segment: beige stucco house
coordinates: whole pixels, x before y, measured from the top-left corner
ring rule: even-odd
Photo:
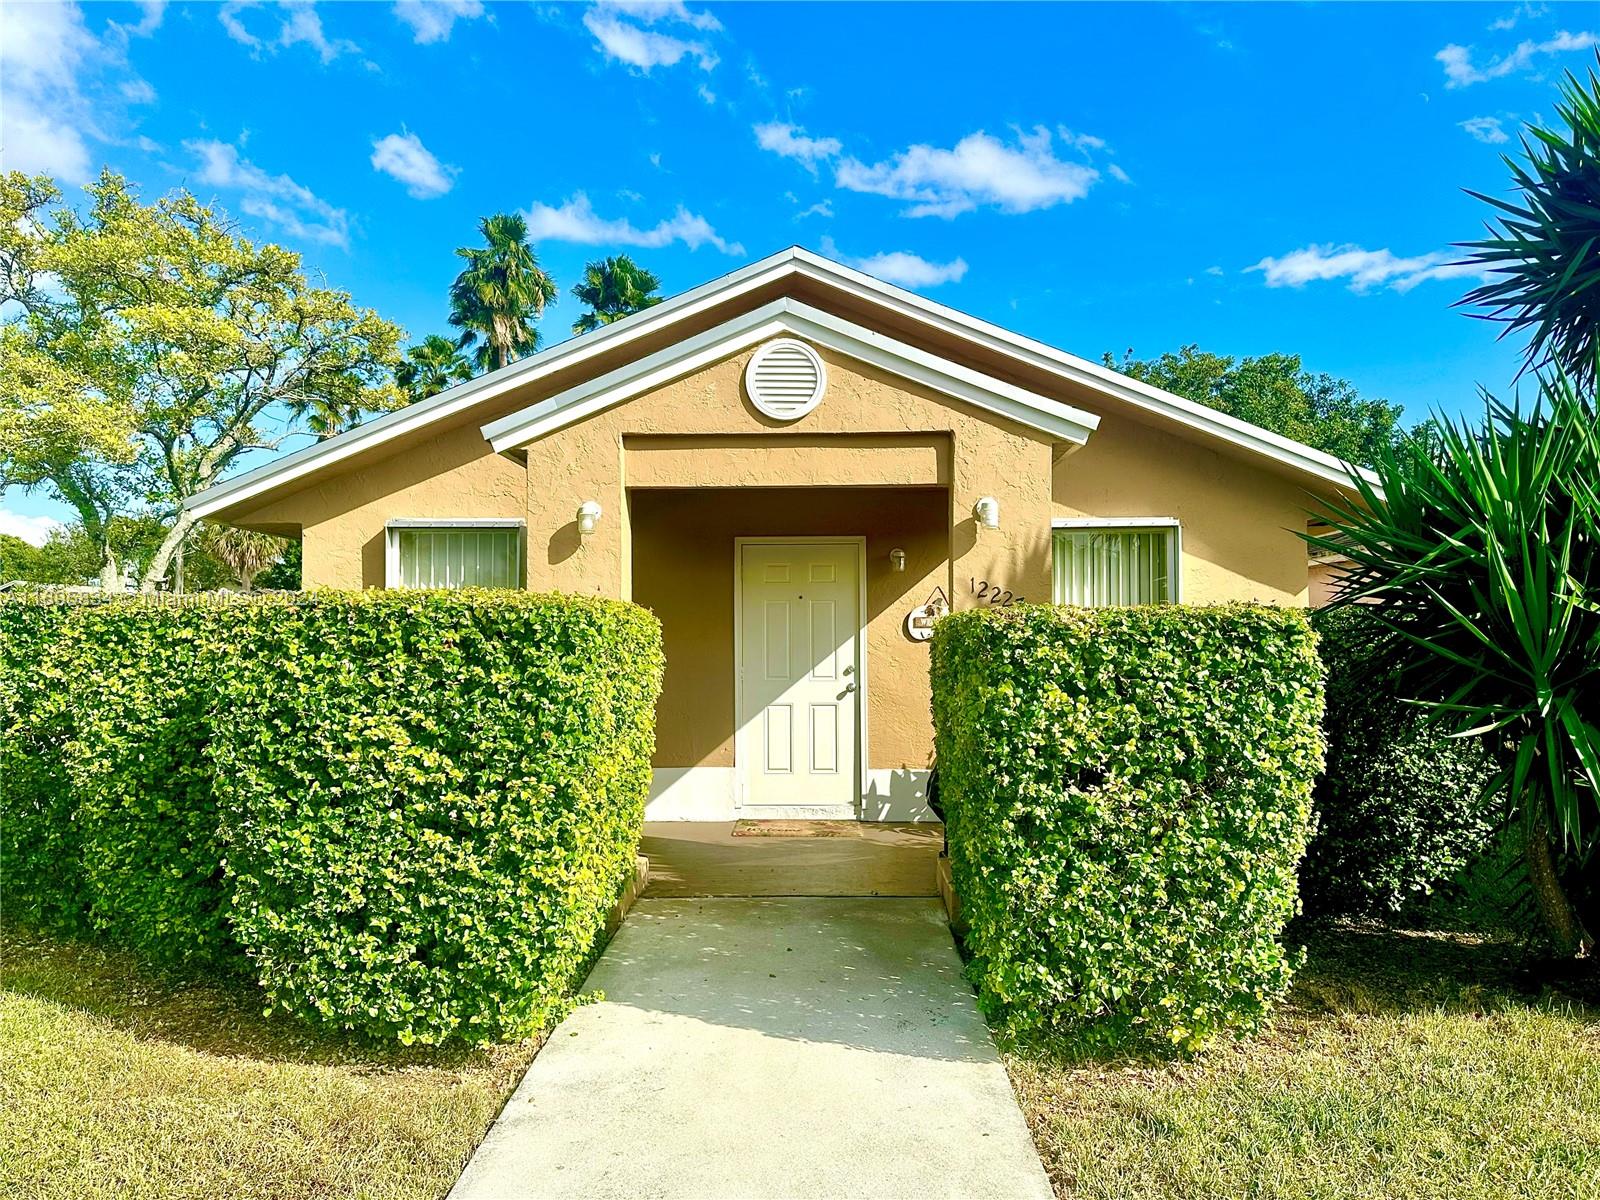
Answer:
[[[926,626],[943,609],[1053,599],[1081,604],[1248,601],[1307,604],[1306,507],[1349,483],[1348,469],[1332,457],[795,248],[781,252],[647,310],[229,480],[195,498],[192,510],[210,520],[302,538],[305,586],[512,586],[632,598],[662,619],[668,667],[659,719],[651,818],[725,820],[738,816],[921,817],[931,749]]]

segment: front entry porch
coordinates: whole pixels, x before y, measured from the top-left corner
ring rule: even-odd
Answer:
[[[646,821],[640,852],[650,861],[647,897],[794,896],[926,897],[938,895],[936,863],[943,843],[943,825],[863,822],[838,823],[824,836],[747,836],[735,834],[736,822]]]

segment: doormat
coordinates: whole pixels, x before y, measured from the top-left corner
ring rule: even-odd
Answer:
[[[737,820],[732,829],[733,837],[836,838],[860,837],[860,822],[844,820]]]

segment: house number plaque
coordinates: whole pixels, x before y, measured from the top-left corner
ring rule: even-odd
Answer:
[[[1025,598],[1000,584],[975,577],[969,577],[970,592],[979,604],[1006,605],[1025,602]]]

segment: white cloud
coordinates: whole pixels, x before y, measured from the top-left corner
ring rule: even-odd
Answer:
[[[52,4],[6,4],[4,37],[0,37],[0,148],[6,169],[49,173],[68,183],[85,183],[91,174],[90,153],[83,133],[97,129],[88,104],[79,89],[78,77],[100,58],[101,48],[85,26],[81,10],[73,3]]]
[[[802,162],[814,175],[818,161],[836,157],[842,151],[842,143],[837,139],[829,137],[815,138],[807,136],[802,127],[776,122],[756,124],[753,128],[759,146],[763,149]]]
[[[906,215],[951,217],[987,204],[1007,213],[1023,213],[1077,200],[1086,194],[1100,173],[1084,163],[1064,161],[1056,156],[1050,131],[1039,125],[1032,133],[1019,133],[1015,145],[1008,145],[982,131],[966,135],[951,150],[917,144],[880,163],[867,165],[852,157],[841,160],[836,167],[836,184],[848,190],[880,195],[910,203]]]
[[[55,518],[42,515],[27,515],[0,508],[0,533],[20,538],[32,546],[43,546],[54,531],[64,528],[64,524]]]
[[[913,253],[903,251],[883,252],[864,258],[849,257],[840,252],[831,237],[824,237],[821,244],[824,254],[886,282],[909,288],[926,288],[961,280],[968,271],[968,264],[960,257],[945,263],[933,262]]]
[[[1522,18],[1534,19],[1546,15],[1549,10],[1544,4],[1524,3],[1515,8],[1507,15],[1496,19],[1487,28],[1492,31],[1508,31],[1514,28]]]
[[[1132,180],[1125,170],[1117,164],[1112,163],[1107,165],[1107,172],[1111,177],[1119,182],[1126,184],[1131,184]]]
[[[414,42],[418,44],[430,44],[449,41],[456,20],[473,20],[485,14],[481,0],[398,0],[393,9],[394,15],[411,28]]]
[[[150,104],[156,101],[157,95],[152,85],[142,78],[135,78],[124,82],[120,88],[121,95],[131,104]]]
[[[190,140],[183,143],[184,147],[196,156],[200,183],[241,193],[240,208],[246,213],[278,226],[291,236],[312,242],[349,247],[349,218],[347,212],[328,203],[287,175],[273,175],[240,156],[236,146],[215,140]]]
[[[625,63],[647,73],[657,66],[671,67],[687,57],[693,58],[701,71],[710,71],[718,64],[718,56],[704,41],[683,39],[655,31],[621,18],[617,13],[625,10],[616,5],[590,8],[582,22],[596,40],[599,47],[609,59]]]
[[[691,213],[680,204],[673,216],[648,229],[639,229],[625,218],[607,219],[598,216],[584,192],[578,192],[557,208],[537,202],[526,213],[531,237],[589,245],[611,245],[659,248],[680,241],[693,250],[708,244],[724,254],[739,256],[745,253],[743,245],[723,239],[704,217]]]
[[[1526,39],[1506,55],[1495,58],[1482,67],[1473,64],[1473,48],[1452,43],[1447,45],[1434,56],[1443,66],[1449,88],[1460,88],[1529,69],[1538,57],[1573,51],[1585,50],[1600,44],[1600,40],[1595,33],[1561,31],[1541,43]]]
[[[795,220],[801,220],[813,216],[818,216],[831,219],[835,214],[830,200],[824,199],[797,213]]]
[[[388,135],[375,141],[370,165],[406,185],[408,193],[415,198],[426,199],[443,195],[451,189],[460,168],[443,164],[427,149],[416,135],[407,131]]]
[[[1476,140],[1488,144],[1501,144],[1509,141],[1509,135],[1504,131],[1500,118],[1481,115],[1458,123],[1460,127]]]
[[[659,23],[681,23],[702,31],[715,32],[723,28],[719,20],[708,11],[696,12],[690,11],[681,0],[600,0],[599,7],[614,9],[625,14],[641,24],[651,25]]]
[[[1213,265],[1205,269],[1205,274],[1217,277],[1223,276],[1225,273],[1222,267],[1218,265]]]
[[[702,100],[709,105],[716,103],[716,94],[708,87],[702,83],[697,87],[697,93]]]
[[[229,37],[254,51],[271,53],[303,43],[314,49],[325,66],[344,53],[359,53],[361,47],[347,39],[328,39],[313,0],[279,0],[275,13],[263,18],[270,27],[276,20],[276,27],[267,29],[259,34],[250,29],[240,15],[246,12],[269,12],[256,0],[231,0],[220,7],[218,17]]]
[[[1349,289],[1361,294],[1381,285],[1400,292],[1407,292],[1421,283],[1432,280],[1483,276],[1483,267],[1457,262],[1455,253],[1441,251],[1410,257],[1397,256],[1387,249],[1370,251],[1353,244],[1308,246],[1280,257],[1265,257],[1246,272],[1262,272],[1267,287],[1301,287],[1310,282],[1348,280]]]

